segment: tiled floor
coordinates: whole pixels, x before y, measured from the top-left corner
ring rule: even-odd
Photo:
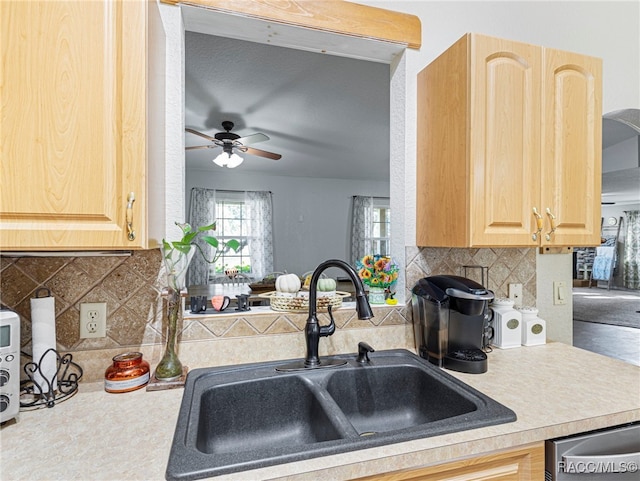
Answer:
[[[618,359],[640,366],[640,329],[579,321],[573,321],[573,346]]]

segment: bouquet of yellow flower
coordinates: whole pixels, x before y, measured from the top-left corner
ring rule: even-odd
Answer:
[[[366,285],[373,287],[389,288],[398,278],[398,266],[392,261],[390,257],[378,255],[365,255],[362,260],[356,262],[359,276]]]

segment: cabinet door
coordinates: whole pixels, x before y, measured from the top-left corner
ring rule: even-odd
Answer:
[[[545,48],[544,119],[542,170],[542,207],[545,211],[546,223],[545,233],[542,238],[543,245],[591,246],[600,244],[602,136],[601,77],[601,60],[572,53]],[[556,232],[546,235],[551,229],[551,216],[546,213],[547,209],[555,218]]]
[[[470,170],[472,246],[528,246],[538,244],[532,237],[535,221],[532,211],[533,207],[539,206],[540,113],[541,109],[541,73],[542,49],[534,45],[475,35],[472,38],[472,62],[470,118]]]
[[[1,154],[0,247],[5,250],[143,248],[146,236],[145,207],[146,23],[146,2],[114,1],[94,2],[2,1],[0,7],[2,69],[0,73],[1,94],[0,131]],[[130,191],[136,193],[131,216],[136,239],[128,240],[126,221],[127,197]]]
[[[360,479],[357,481],[367,481],[371,480],[384,481],[489,481],[544,481],[544,443],[536,443],[485,455],[435,466],[402,471],[398,471]]]

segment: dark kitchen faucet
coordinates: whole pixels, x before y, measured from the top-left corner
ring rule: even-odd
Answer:
[[[275,368],[283,371],[336,366],[346,364],[346,360],[332,359],[321,361],[318,354],[319,343],[320,337],[326,337],[332,335],[335,331],[335,324],[332,314],[331,305],[328,306],[328,314],[330,318],[330,325],[320,326],[317,316],[317,285],[321,275],[327,268],[333,267],[340,268],[348,274],[355,288],[356,311],[359,319],[369,319],[374,317],[366,295],[363,284],[354,268],[343,260],[332,259],[323,262],[315,269],[311,278],[309,289],[309,314],[305,328],[305,336],[307,352],[304,362],[295,363]]]
[[[341,260],[334,259],[325,261],[318,266],[313,273],[310,284],[309,291],[309,315],[306,323],[305,332],[307,351],[306,357],[304,363],[306,367],[319,367],[321,364],[318,354],[319,338],[332,335],[335,331],[335,324],[330,307],[328,311],[331,323],[327,326],[320,326],[317,317],[317,308],[316,304],[317,294],[317,284],[323,271],[330,267],[335,267],[340,268],[348,274],[355,288],[356,309],[358,314],[358,319],[369,319],[373,317],[372,311],[365,293],[363,284],[355,270],[352,266]]]

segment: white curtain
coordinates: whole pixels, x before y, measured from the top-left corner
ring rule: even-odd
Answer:
[[[248,191],[245,194],[245,204],[248,218],[249,230],[247,234],[252,270],[251,277],[257,280],[261,279],[267,274],[273,272],[273,239],[272,226],[273,222],[272,201],[272,197],[271,192],[265,191],[256,192]]]
[[[193,228],[209,225],[213,223],[216,219],[216,191],[212,189],[198,188],[193,188],[191,192],[189,223]],[[201,285],[208,284],[210,265],[205,261],[198,251],[193,257],[187,275],[187,285]],[[214,255],[213,247],[212,247],[198,237],[196,241],[208,259],[212,259]],[[215,237],[215,233],[208,234]]]
[[[625,211],[626,219],[626,231],[624,253],[624,269],[623,278],[624,286],[631,289],[640,289],[640,211]]]
[[[361,260],[365,254],[372,254],[371,234],[373,227],[372,214],[373,198],[365,196],[353,196],[352,213],[351,244],[351,262],[354,266],[357,260]]]

